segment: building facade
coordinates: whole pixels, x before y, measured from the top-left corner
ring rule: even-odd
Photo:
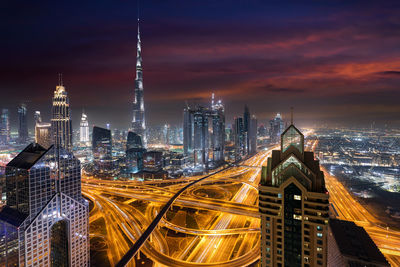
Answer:
[[[143,170],[143,159],[144,153],[147,151],[143,147],[142,141],[140,136],[137,134],[133,132],[128,132],[126,148],[126,156],[127,168],[129,173],[135,173],[139,172]]]
[[[39,122],[37,122],[35,126],[35,142],[39,144],[45,148],[48,149],[51,145],[52,144],[51,123]]]
[[[72,151],[73,142],[72,137],[72,129],[71,112],[69,104],[69,99],[65,88],[60,80],[59,84],[54,92],[52,107],[52,115],[51,119],[52,131],[52,140],[56,147],[62,147],[68,151]]]
[[[92,135],[92,146],[93,160],[95,168],[97,173],[105,173],[105,174],[109,173],[113,170],[112,145],[112,138],[111,131],[107,129],[95,126],[94,125]]]
[[[28,134],[27,115],[27,108],[25,104],[21,104],[18,108],[18,123],[19,121],[18,127],[18,141],[22,144],[26,143],[28,140]]]
[[[133,108],[133,116],[132,123],[131,127],[132,131],[141,136],[144,145],[146,148],[147,142],[146,128],[145,115],[145,111],[143,91],[143,75],[142,62],[141,43],[139,25],[139,20],[138,22],[137,48],[136,71],[135,86]]]
[[[258,131],[257,124],[257,119],[255,115],[252,115],[250,120],[248,134],[248,153],[249,155],[253,155],[257,153],[257,129]]]
[[[281,136],[281,150],[274,150],[266,167],[263,167],[259,191],[259,209],[261,217],[261,266],[268,266],[302,266],[306,267],[313,266],[327,266],[327,243],[329,195],[325,187],[324,175],[319,166],[319,162],[314,159],[313,152],[304,152],[304,136],[294,125],[290,125]]]
[[[10,125],[9,110],[7,109],[2,109],[2,111],[0,123],[0,143],[3,144],[8,144],[10,140]]]
[[[40,111],[35,111],[34,116],[35,125],[38,123],[42,122],[41,113]]]
[[[191,108],[188,106],[184,109],[183,122],[183,135],[184,153],[193,164],[193,167],[197,170],[207,170],[211,167],[218,166],[224,162],[225,134],[225,118],[224,107],[221,101],[214,102],[214,94],[213,94],[210,108],[199,106],[195,108]]]
[[[52,146],[48,149],[34,143],[29,145],[19,154],[7,164],[5,172],[6,178],[6,204],[0,212],[0,266],[89,266],[89,247],[88,202],[81,196],[81,169],[80,162],[69,152],[62,148],[58,149]]]
[[[84,113],[82,113],[82,115],[80,123],[80,142],[84,144],[89,142],[89,125],[87,117],[88,116]]]
[[[270,129],[269,127],[270,141],[272,143],[277,143],[280,141],[280,137],[284,129],[284,122],[280,113],[277,113],[277,114],[274,119],[270,120]]]
[[[235,161],[239,160],[245,155],[245,151],[246,145],[245,147],[246,140],[246,136],[244,130],[243,118],[239,117],[235,117],[234,120],[233,134],[234,140],[234,155]]]

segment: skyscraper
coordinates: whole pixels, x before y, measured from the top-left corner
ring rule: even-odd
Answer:
[[[80,163],[73,154],[63,149],[52,146],[48,149],[34,143],[29,145],[6,165],[6,205],[0,212],[0,266],[89,266],[89,247],[88,202],[81,196],[81,168]]]
[[[224,160],[225,132],[225,120],[224,107],[221,100],[214,102],[214,93],[213,95],[210,109],[198,105],[195,109],[188,106],[184,109],[183,134],[184,152],[197,170],[206,170],[210,167],[219,166]]]
[[[142,141],[140,136],[133,132],[128,132],[126,150],[127,167],[129,172],[132,173],[136,173],[143,170],[143,156],[146,151],[147,150],[143,148]]]
[[[243,119],[243,131],[245,143],[244,142],[245,150],[245,154],[249,154],[250,147],[249,143],[250,143],[249,137],[250,121],[250,114],[249,109],[247,105],[246,104],[244,108]]]
[[[34,116],[35,124],[42,122],[41,113],[40,111],[35,111]]]
[[[257,119],[255,115],[252,115],[252,117],[250,119],[248,134],[249,145],[248,146],[249,155],[254,155],[257,151]]]
[[[324,175],[319,166],[319,162],[315,160],[313,152],[304,152],[304,136],[292,123],[281,136],[281,150],[274,150],[268,161],[267,166],[262,168],[262,174],[259,189],[259,209],[261,216],[261,266],[289,266],[293,267],[300,266],[327,266],[327,243],[329,195],[325,187]]]
[[[25,104],[21,104],[18,108],[19,127],[18,128],[18,139],[21,144],[26,143],[28,139],[28,135],[27,116],[27,108]]]
[[[47,149],[51,146],[52,142],[51,127],[51,123],[42,122],[38,122],[35,126],[35,142]]]
[[[9,113],[8,109],[2,109],[1,119],[0,124],[0,143],[4,144],[8,144],[10,140],[10,124]]]
[[[212,94],[212,101],[210,114],[212,119],[212,126],[211,143],[213,159],[213,162],[218,164],[224,161],[225,136],[225,118],[224,107],[220,99],[216,104],[214,101],[214,94]]]
[[[193,116],[191,108],[187,105],[184,109],[183,116],[183,138],[184,154],[187,156],[192,154],[193,152]]]
[[[89,124],[87,118],[87,116],[83,111],[80,124],[80,142],[83,143],[88,143],[89,141]]]
[[[243,118],[237,116],[234,120],[233,134],[234,138],[235,152],[235,161],[240,160],[245,154],[245,138],[244,131]]]
[[[56,147],[61,147],[69,151],[73,150],[72,149],[72,130],[71,111],[69,105],[69,99],[61,78],[61,75],[59,83],[54,92],[53,102],[52,109],[52,116],[51,120],[53,141]]]
[[[111,131],[107,129],[95,126],[94,125],[92,135],[92,148],[94,164],[97,171],[101,173],[107,173],[111,171],[113,167],[112,156],[112,140]]]
[[[145,113],[143,93],[143,77],[142,62],[141,47],[141,43],[139,25],[139,19],[138,22],[137,48],[136,72],[133,110],[132,131],[141,136],[145,147],[147,145],[146,128],[145,117]]]
[[[275,143],[279,142],[281,133],[283,132],[284,128],[284,123],[283,121],[280,113],[277,113],[277,114],[274,119],[270,120],[270,141],[271,143]]]

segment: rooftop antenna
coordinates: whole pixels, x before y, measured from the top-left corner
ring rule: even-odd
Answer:
[[[59,86],[63,86],[62,73],[60,73],[58,74],[59,78]]]
[[[293,107],[289,108],[291,109],[291,125],[293,125]]]

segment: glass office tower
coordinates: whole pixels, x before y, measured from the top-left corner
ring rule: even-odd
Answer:
[[[81,168],[79,160],[72,154],[62,148],[58,149],[52,146],[47,150],[38,144],[30,144],[19,154],[7,164],[5,172],[6,178],[6,206],[0,211],[0,266],[89,266],[89,253],[88,202],[81,196]]]

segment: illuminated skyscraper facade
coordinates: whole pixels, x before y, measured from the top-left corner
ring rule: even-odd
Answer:
[[[248,153],[249,155],[253,155],[257,153],[257,132],[258,128],[257,127],[257,119],[255,115],[252,115],[250,119],[248,134]]]
[[[35,142],[47,149],[51,146],[52,142],[51,125],[51,123],[42,122],[38,122],[35,126]]]
[[[83,143],[88,143],[89,141],[89,125],[87,117],[88,116],[84,113],[82,113],[82,115],[80,125],[80,142]]]
[[[88,202],[81,196],[81,169],[80,162],[69,152],[62,148],[58,149],[52,146],[48,150],[37,144],[30,144],[19,154],[7,164],[5,173],[6,177],[6,206],[0,211],[0,266],[89,266],[89,247]]]
[[[10,140],[10,127],[9,110],[7,109],[2,109],[0,124],[0,143],[3,144],[8,144]]]
[[[72,151],[72,129],[71,112],[69,104],[69,98],[60,78],[59,84],[54,92],[51,123],[52,127],[52,135],[53,141],[56,147],[62,147],[68,151]]]
[[[243,118],[239,117],[234,118],[234,123],[233,132],[235,149],[234,153],[235,161],[240,160],[245,154],[245,142],[246,142],[244,129]]]
[[[35,124],[42,122],[41,113],[40,111],[35,111],[34,116]]]
[[[28,138],[28,134],[27,115],[27,108],[25,104],[21,104],[18,108],[18,119],[19,124],[18,131],[18,141],[22,144],[27,142]]]
[[[212,99],[211,107],[207,108],[199,106],[195,108],[191,108],[188,106],[184,109],[183,128],[183,133],[184,153],[188,156],[189,160],[193,163],[195,168],[199,170],[206,170],[210,167],[219,166],[224,160],[225,134],[225,120],[224,107],[221,101],[214,102],[214,96],[213,94]]]
[[[134,132],[142,137],[143,144],[146,148],[147,142],[146,129],[145,116],[145,112],[143,92],[143,75],[142,62],[141,43],[139,25],[139,20],[138,23],[137,47],[136,71],[135,86],[133,108],[133,116],[132,123],[131,127],[133,132]]]
[[[266,167],[263,167],[259,191],[259,209],[261,216],[261,263],[262,267],[271,266],[289,266],[293,267],[302,266],[306,267],[317,266],[327,266],[327,243],[329,195],[325,187],[324,175],[319,166],[319,162],[315,160],[313,152],[304,152],[304,136],[294,125],[290,125],[281,136],[281,150],[274,150]]]
[[[95,126],[94,125],[92,135],[92,145],[93,159],[96,171],[100,173],[108,173],[113,170],[112,149],[112,138],[111,131],[107,129]]]
[[[277,113],[277,114],[274,119],[270,120],[270,130],[269,128],[270,136],[270,141],[271,143],[275,143],[279,142],[281,133],[283,132],[284,128],[284,122],[280,113]]]

